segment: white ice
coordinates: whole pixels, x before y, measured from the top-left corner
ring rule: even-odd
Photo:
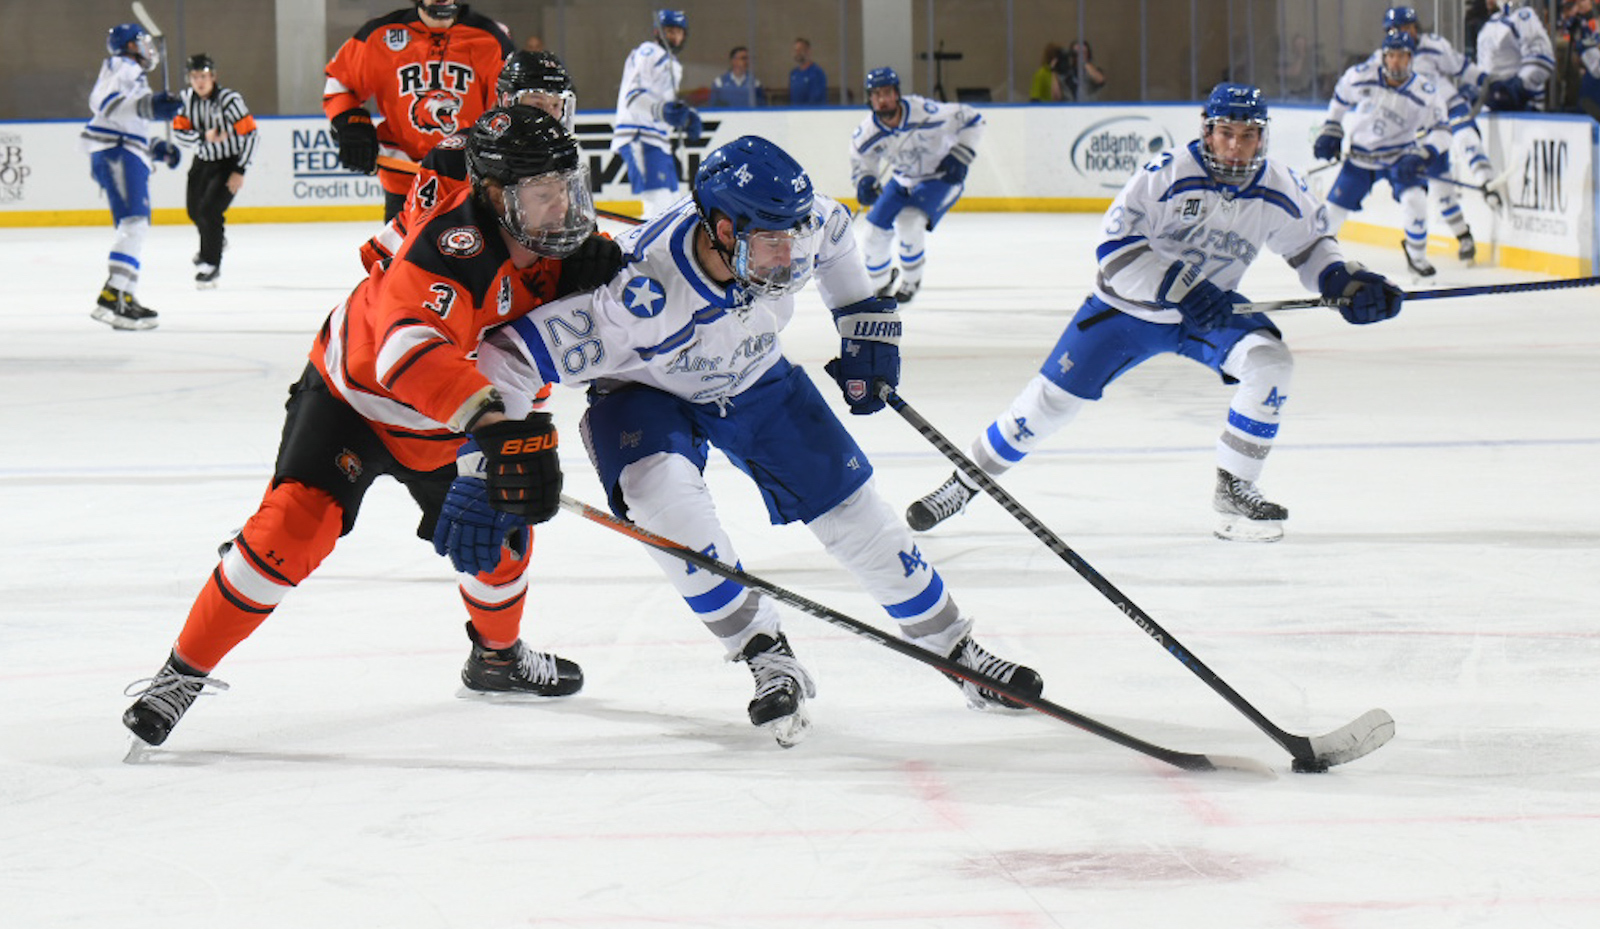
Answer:
[[[1041,669],[1049,699],[1164,747],[1265,761],[1276,776],[1183,772],[1041,715],[980,715],[935,671],[808,615],[786,610],[786,631],[819,685],[810,740],[786,752],[744,719],[751,679],[689,615],[637,544],[566,513],[538,530],[526,638],[584,664],[587,687],[565,702],[501,703],[458,697],[465,619],[448,566],[414,535],[415,509],[398,484],[379,482],[354,533],[215,674],[233,688],[197,703],[164,747],[129,765],[123,687],[160,665],[224,538],[254,509],[273,462],[285,395],[327,310],[356,282],[363,225],[233,225],[220,289],[197,293],[190,284],[191,228],[156,227],[139,296],[162,315],[155,332],[114,332],[89,318],[112,232],[107,228],[0,230],[6,299],[0,361],[0,923],[7,927],[462,927],[829,927],[996,929],[1000,927],[1591,927],[1600,919],[1600,642],[1596,627],[1600,540],[1600,318],[1593,289],[1411,303],[1395,322],[1356,328],[1325,309],[1278,315],[1299,363],[1283,431],[1261,484],[1293,512],[1282,544],[1230,544],[1211,538],[1212,451],[1230,391],[1205,369],[1169,357],[1137,368],[1004,484],[1072,548],[1280,727],[1317,735],[1381,706],[1399,722],[1392,744],[1323,775],[1290,774],[1286,754],[987,498],[920,541],[993,650]],[[930,239],[927,284],[907,311],[903,397],[963,448],[1034,372],[1092,279],[1095,216],[953,214]],[[873,624],[889,623],[802,527],[771,528],[750,484],[719,459],[711,479],[748,570]],[[939,484],[952,467],[893,411],[849,420],[896,509]],[[818,297],[808,292],[786,345],[816,378],[838,346]],[[602,502],[574,427],[583,396],[563,388],[556,400],[571,495]],[[1261,300],[1303,295],[1287,266],[1268,255],[1246,276],[1244,292]],[[1439,286],[1536,279],[1439,255]],[[1399,248],[1351,247],[1351,254],[1398,276]]]

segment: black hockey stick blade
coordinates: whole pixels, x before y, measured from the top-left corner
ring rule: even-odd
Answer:
[[[1406,301],[1446,299],[1496,294],[1503,294],[1600,286],[1600,275],[1576,278],[1443,288],[1405,292]],[[1325,307],[1335,308],[1346,303],[1346,300],[1329,300],[1317,297],[1234,304],[1233,313],[1240,314]]]
[[[1270,775],[1270,769],[1253,759],[1182,752],[1146,742],[1110,726],[1039,697],[1031,697],[994,678],[905,641],[892,634],[813,601],[776,584],[719,561],[703,553],[656,534],[612,514],[563,495],[560,500],[561,508],[744,587],[764,592],[780,602],[955,677],[972,682],[1038,712],[1135,751],[1184,770],[1197,771],[1228,770]]]
[[[1296,771],[1323,771],[1329,766],[1346,763],[1376,750],[1392,738],[1395,726],[1387,711],[1374,709],[1348,724],[1322,736],[1308,737],[1290,733],[1276,725],[1200,660],[1016,500],[887,385],[880,386],[880,396],[963,473],[1123,613],[1147,635],[1293,756]]]

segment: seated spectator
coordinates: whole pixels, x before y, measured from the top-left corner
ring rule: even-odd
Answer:
[[[766,92],[760,81],[749,73],[750,57],[748,49],[743,46],[736,46],[729,53],[729,70],[714,80],[706,105],[712,107],[754,107],[767,105]]]
[[[1064,53],[1063,47],[1056,43],[1052,42],[1045,45],[1040,68],[1034,72],[1030,86],[1030,102],[1054,102],[1066,99],[1059,73],[1061,66],[1060,61]]]

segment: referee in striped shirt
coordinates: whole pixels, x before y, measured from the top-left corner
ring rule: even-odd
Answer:
[[[224,214],[242,185],[258,136],[254,120],[240,93],[217,85],[213,60],[207,54],[195,54],[186,61],[188,88],[181,93],[182,111],[172,120],[173,133],[180,142],[195,149],[187,184],[186,211],[199,232],[200,248],[194,259],[198,289],[216,288],[224,245]]]

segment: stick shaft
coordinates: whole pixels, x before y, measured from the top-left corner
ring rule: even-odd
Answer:
[[[1600,285],[1600,276],[1585,277],[1544,281],[1521,282],[1409,291],[1405,293],[1406,300],[1413,301],[1528,292],[1586,287]],[[1341,301],[1331,301],[1320,298],[1297,298],[1288,300],[1234,304],[1234,313],[1268,312],[1323,307],[1338,307]]]

